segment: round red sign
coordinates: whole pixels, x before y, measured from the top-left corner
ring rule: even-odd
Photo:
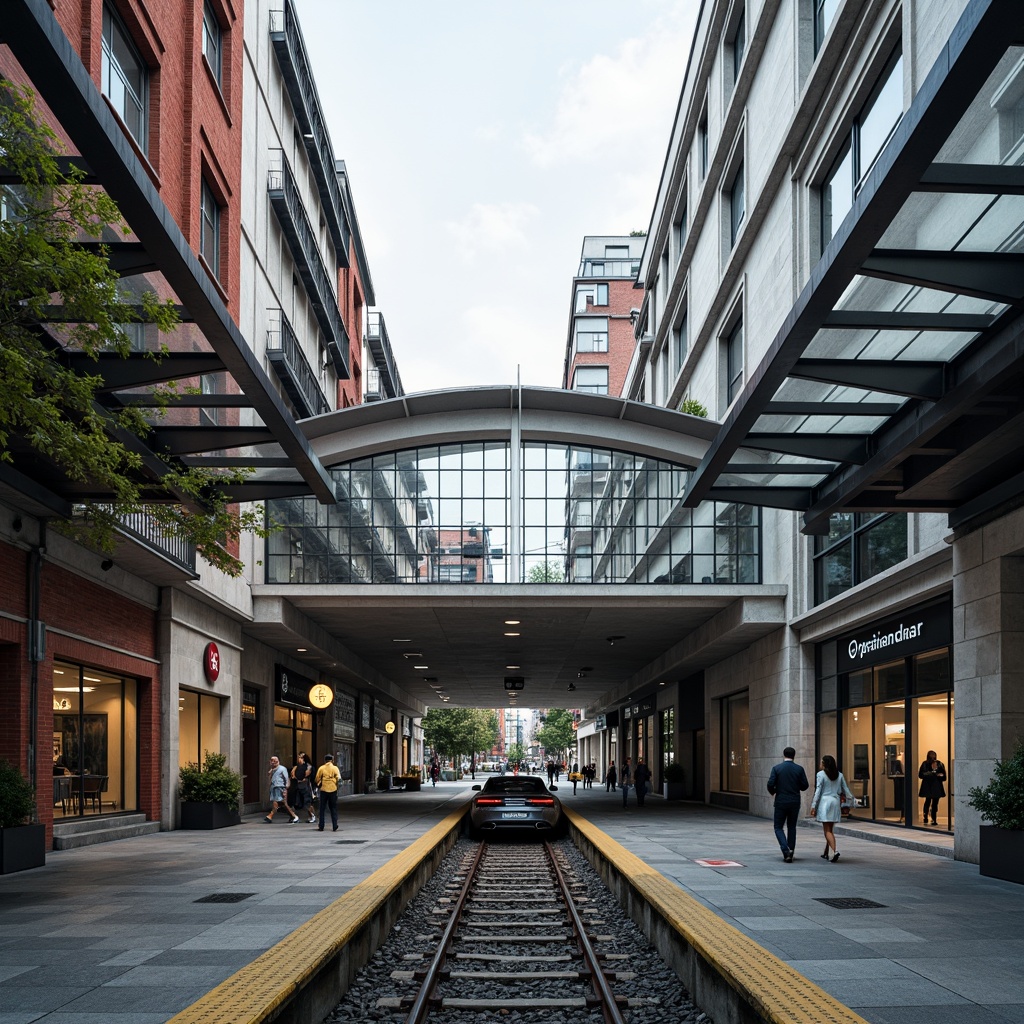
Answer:
[[[215,642],[209,642],[206,646],[204,653],[204,670],[207,680],[212,683],[216,681],[219,676],[221,668],[221,662],[219,650]]]

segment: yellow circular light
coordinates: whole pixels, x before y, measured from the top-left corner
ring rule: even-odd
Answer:
[[[386,733],[391,734],[395,732],[396,727],[394,722],[388,721],[385,725],[385,729]]]
[[[325,709],[333,703],[334,699],[334,693],[331,687],[322,683],[317,683],[309,690],[308,697],[311,706],[319,710]]]

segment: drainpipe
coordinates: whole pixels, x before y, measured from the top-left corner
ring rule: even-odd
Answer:
[[[27,585],[28,593],[28,657],[30,665],[28,766],[29,782],[37,793],[36,808],[33,820],[38,822],[38,746],[37,742],[39,693],[39,664],[45,655],[45,626],[39,619],[41,596],[41,574],[45,554],[46,520],[39,520],[39,541],[30,549]]]

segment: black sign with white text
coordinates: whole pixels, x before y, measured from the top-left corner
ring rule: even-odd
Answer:
[[[881,663],[948,646],[952,643],[952,618],[950,601],[908,610],[897,617],[845,636],[837,640],[837,669],[839,673],[849,673]]]

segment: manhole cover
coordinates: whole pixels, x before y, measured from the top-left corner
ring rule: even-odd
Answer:
[[[868,909],[885,908],[885,905],[863,898],[815,898],[815,900],[836,909]]]
[[[257,895],[254,893],[215,893],[192,901],[196,903],[235,903],[240,902],[252,896]]]

